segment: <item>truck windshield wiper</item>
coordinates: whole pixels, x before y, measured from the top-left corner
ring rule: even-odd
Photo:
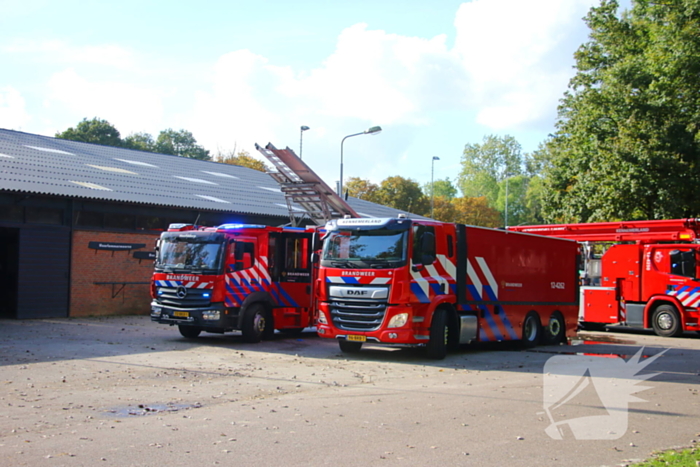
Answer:
[[[358,267],[357,266],[348,261],[332,261],[331,264],[336,267],[342,267],[350,269],[354,269]]]

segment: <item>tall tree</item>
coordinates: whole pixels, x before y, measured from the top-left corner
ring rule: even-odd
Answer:
[[[156,141],[155,150],[160,153],[173,155],[202,160],[212,160],[208,151],[198,144],[192,133],[184,129],[177,131],[170,129],[160,131],[160,133]]]
[[[467,144],[462,155],[462,169],[458,177],[457,184],[465,197],[485,197],[491,207],[495,207],[499,194],[499,183],[505,179],[522,173],[523,158],[520,144],[511,136],[486,135],[483,140],[482,144]]]
[[[440,197],[445,198],[449,200],[453,199],[457,194],[457,189],[450,180],[447,176],[445,179],[435,180],[431,186],[431,182],[426,182],[423,187],[423,191],[427,197],[431,197],[432,191],[434,189],[435,198]]]
[[[119,132],[112,124],[105,120],[99,119],[96,117],[90,120],[84,118],[75,128],[71,127],[66,130],[55,135],[56,138],[83,142],[109,146],[122,147],[122,142],[121,137]]]
[[[547,220],[552,222],[599,221],[622,219],[645,219],[697,216],[700,212],[700,100],[700,0],[636,0],[628,13],[618,16],[618,1],[603,0],[599,7],[592,8],[585,19],[591,31],[590,38],[575,54],[577,71],[560,105],[556,133],[547,143],[552,165],[547,169],[544,212]]]
[[[377,202],[396,209],[416,214],[423,214],[429,209],[430,203],[423,193],[418,183],[413,180],[398,176],[392,176],[382,181],[377,192]]]
[[[367,180],[356,177],[350,177],[344,185],[344,189],[348,192],[349,196],[372,202],[378,202],[378,194],[379,186]]]
[[[452,202],[457,212],[455,222],[471,225],[495,228],[503,226],[501,215],[497,210],[489,206],[487,199],[484,197],[462,197],[460,198],[455,198]]]

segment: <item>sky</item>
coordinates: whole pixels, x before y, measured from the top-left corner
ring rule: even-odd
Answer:
[[[558,105],[574,72],[574,51],[589,38],[583,16],[601,0],[371,0],[283,0],[174,2],[170,1],[0,0],[0,128],[51,136],[94,116],[111,122],[124,137],[140,131],[156,136],[163,129],[187,130],[211,153],[245,150],[257,158],[256,144],[291,148],[333,188],[339,178],[342,145],[344,178],[359,177],[376,183],[398,174],[424,185],[434,179],[457,179],[464,145],[481,143],[486,135],[511,135],[530,153],[554,131]],[[374,126],[383,128],[380,134],[351,136]]]

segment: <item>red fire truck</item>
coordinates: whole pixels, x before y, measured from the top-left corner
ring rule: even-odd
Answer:
[[[519,341],[528,346],[563,342],[576,333],[578,309],[577,243],[570,241],[471,226],[400,217],[396,218],[338,219],[327,223],[316,287],[318,306],[317,331],[321,337],[338,339],[341,351],[356,352],[366,343],[425,345],[429,358],[444,359],[447,350],[472,341]]]
[[[511,230],[580,241],[584,260],[581,276],[580,320],[584,328],[604,328],[607,324],[654,330],[660,336],[679,336],[685,331],[700,331],[700,246],[697,242],[700,231],[700,220],[696,219],[662,220],[508,227]]]
[[[189,224],[173,224],[160,238],[157,244],[152,289],[151,321],[177,326],[184,337],[195,339],[202,331],[216,333],[240,330],[246,342],[256,342],[271,335],[275,329],[285,332],[297,332],[313,325],[314,307],[313,281],[315,269],[311,257],[317,227],[274,227],[259,225],[227,224],[216,227],[199,227]],[[269,173],[279,184],[287,202],[291,225],[296,226],[306,217],[309,223],[320,225],[335,217],[359,216],[345,201],[338,196],[289,148],[280,150],[269,144],[265,147],[255,146],[277,169]]]
[[[151,321],[177,326],[184,337],[195,338],[202,332],[222,333],[239,329],[247,342],[256,342],[268,337],[277,329],[288,332],[298,332],[311,325],[313,316],[312,298],[313,270],[311,260],[313,228],[284,228],[259,225],[227,224],[216,227],[199,227],[189,224],[173,224],[157,241],[155,267],[151,289]]]

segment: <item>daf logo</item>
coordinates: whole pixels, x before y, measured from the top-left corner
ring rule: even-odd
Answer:
[[[185,287],[181,286],[177,288],[176,294],[178,298],[183,299],[187,296],[187,290]]]
[[[346,291],[347,295],[368,295],[368,292],[363,290],[348,290]]]

